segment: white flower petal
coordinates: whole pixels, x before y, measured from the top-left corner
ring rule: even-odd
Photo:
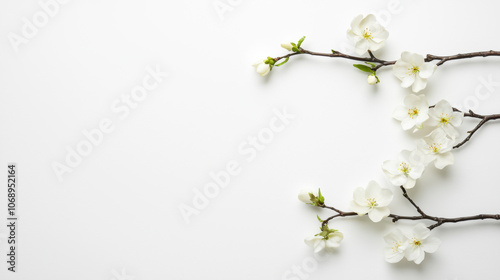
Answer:
[[[422,78],[416,75],[415,80],[412,86],[412,91],[414,92],[418,92],[422,90],[426,87],[427,83],[427,80]]]
[[[436,160],[434,163],[436,168],[441,169],[442,169],[445,167],[454,163],[454,157],[452,153],[451,152],[447,152],[445,153],[444,153],[436,155]]]
[[[369,218],[374,222],[378,222],[382,220],[384,218],[390,215],[390,209],[387,207],[374,207],[376,208],[372,208],[368,213]]]
[[[311,236],[313,237],[308,237],[304,239],[304,242],[309,246],[314,247],[315,244],[322,239],[323,239],[323,237],[317,236]]]
[[[393,198],[393,194],[391,190],[387,189],[382,189],[380,193],[380,197],[377,198],[377,201],[378,207],[383,207],[387,206],[392,202]]]
[[[422,78],[427,79],[433,74],[437,67],[435,64],[429,63],[423,63],[419,68],[419,76]]]
[[[454,127],[459,127],[462,123],[464,117],[464,113],[462,112],[453,112],[452,115],[452,120],[451,118],[450,122]]]
[[[412,233],[414,237],[420,240],[427,238],[430,234],[430,230],[422,223],[418,223],[420,224],[415,225],[412,230]]]
[[[314,249],[314,253],[318,253],[323,250],[326,246],[326,243],[324,239],[318,242],[316,242]]]
[[[366,200],[365,190],[363,188],[359,187],[355,189],[353,193],[353,199],[357,204],[364,205],[364,204]]]
[[[350,207],[351,211],[352,211],[358,214],[359,215],[364,215],[369,212],[370,208],[370,207],[363,205],[361,205],[355,202],[356,201],[351,201]]]
[[[368,185],[365,190],[365,197],[368,198],[375,198],[380,197],[381,192],[381,188],[378,183],[372,180],[372,181],[369,182]]]
[[[408,108],[404,106],[398,106],[394,111],[392,116],[397,120],[401,121],[407,118],[408,118]]]
[[[422,243],[422,247],[424,251],[429,253],[433,253],[437,251],[441,243],[441,242],[438,238],[434,237],[429,237]]]
[[[417,78],[413,75],[408,75],[401,79],[401,87],[406,88],[410,87],[411,86],[415,83],[416,79]]]
[[[407,178],[407,180],[403,185],[404,188],[406,189],[410,189],[414,187],[416,183],[416,180],[411,178]]]

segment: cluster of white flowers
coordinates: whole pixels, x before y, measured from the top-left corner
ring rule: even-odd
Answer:
[[[442,242],[435,237],[430,237],[430,231],[422,222],[412,228],[411,232],[407,233],[404,233],[398,228],[384,236],[384,239],[386,243],[386,248],[384,249],[386,262],[397,263],[405,257],[409,261],[413,261],[417,264],[419,264],[425,259],[425,253],[432,253],[436,252]]]
[[[443,168],[454,163],[454,158],[451,152],[459,134],[457,129],[462,123],[464,116],[463,112],[454,111],[452,107],[447,101],[443,100],[439,101],[435,106],[429,109],[428,103],[424,95],[419,95],[409,94],[404,99],[403,105],[398,107],[393,113],[393,117],[401,122],[401,126],[405,131],[414,128],[414,132],[425,128],[433,130],[422,138],[417,140],[416,148],[412,151],[402,151],[398,160],[390,160],[383,163],[382,168],[384,172],[390,179],[393,184],[397,186],[402,186],[408,189],[414,187],[416,179],[420,178],[424,169],[429,163],[434,162],[434,166],[439,169]]]

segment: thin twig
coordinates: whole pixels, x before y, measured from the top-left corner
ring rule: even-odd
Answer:
[[[273,58],[276,62],[282,59],[297,55],[303,54],[335,58],[342,58],[350,60],[367,62],[379,64],[374,67],[370,68],[375,71],[382,67],[392,65],[396,63],[396,60],[384,60],[376,58],[371,51],[367,51],[370,57],[366,57],[354,56],[342,53],[341,52],[332,50],[332,53],[323,53],[310,51],[299,47],[299,52],[290,53],[286,55],[279,57]],[[445,56],[440,56],[429,54],[426,55],[425,61],[428,62],[438,60],[436,65],[440,66],[448,61],[469,58],[477,57],[500,56],[500,51],[495,51],[491,50],[489,51],[485,51],[466,53],[460,53],[455,55]]]

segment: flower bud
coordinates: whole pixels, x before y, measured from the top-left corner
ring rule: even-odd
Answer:
[[[281,47],[289,51],[292,51],[293,46],[289,43],[283,43],[282,42]]]
[[[310,193],[312,193],[316,198],[318,195],[317,191],[311,188],[306,188],[308,189],[303,189],[299,191],[298,198],[301,201],[305,203],[309,203],[313,202],[311,200]]]
[[[378,81],[375,75],[369,75],[367,79],[367,81],[369,85],[373,85],[377,83]]]

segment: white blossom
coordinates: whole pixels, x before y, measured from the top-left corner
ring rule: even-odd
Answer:
[[[434,107],[429,110],[429,125],[441,128],[445,131],[447,135],[454,139],[459,135],[456,128],[461,125],[464,117],[464,112],[455,112],[450,104],[445,100],[440,100]]]
[[[351,202],[351,210],[355,212],[359,215],[363,215],[368,213],[369,218],[374,222],[378,222],[389,215],[390,211],[388,207],[393,198],[393,194],[391,190],[387,189],[382,189],[379,184],[374,181],[370,181],[366,189],[360,187],[356,189],[353,194],[353,199]]]
[[[418,54],[404,51],[401,55],[401,59],[397,60],[393,67],[393,72],[396,77],[401,80],[401,86],[404,88],[412,87],[413,92],[418,92],[422,90],[426,87],[427,83],[427,79],[432,75],[437,67],[435,64],[429,62],[425,62],[423,56]]]
[[[429,117],[428,113],[429,111],[429,106],[425,95],[419,95],[409,94],[404,98],[403,105],[398,106],[394,112],[392,117],[402,122],[401,123],[403,130],[408,130],[412,128],[416,128],[417,129],[421,127],[423,122],[425,122]]]
[[[451,151],[453,148],[454,140],[449,138],[445,132],[441,129],[436,129],[428,135],[422,139],[419,139],[417,143],[418,149],[423,153],[425,157],[426,163],[434,162],[435,167],[439,169],[443,169],[445,167],[454,163],[454,157]]]
[[[413,261],[417,264],[419,264],[423,261],[425,257],[425,253],[432,253],[436,252],[442,242],[438,238],[434,237],[430,237],[430,231],[423,223],[419,223],[412,229],[411,233],[405,235],[408,239],[408,246],[405,251],[405,256],[408,261]]]
[[[417,179],[420,178],[425,168],[424,158],[420,155],[418,150],[411,151],[407,150],[404,150],[400,152],[397,160],[387,160],[382,164],[382,168],[384,172],[389,178],[392,184],[396,186],[402,186],[406,189],[410,189],[414,187]]]
[[[396,263],[403,259],[405,255],[405,251],[408,246],[408,240],[404,234],[397,227],[395,230],[385,235],[384,239],[386,243],[386,247],[384,249],[385,256],[385,260],[390,263]]]
[[[318,253],[323,250],[327,252],[331,252],[332,251],[336,248],[340,246],[340,243],[343,239],[343,235],[340,231],[335,231],[330,233],[325,237],[318,235],[312,236],[314,237],[309,237],[304,240],[307,245],[312,247],[314,249],[314,253]]]
[[[365,54],[368,50],[375,51],[382,47],[389,34],[383,26],[378,22],[373,14],[370,14],[365,17],[361,15],[354,18],[351,23],[351,28],[347,32],[347,36],[350,40],[354,42],[356,52],[360,55]]]

